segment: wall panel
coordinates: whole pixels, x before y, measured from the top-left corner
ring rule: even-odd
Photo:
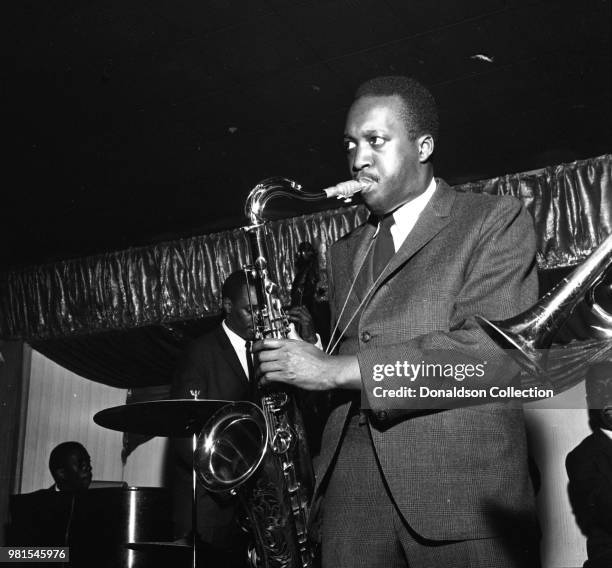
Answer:
[[[124,404],[127,391],[87,380],[61,367],[34,350],[32,354],[30,383],[27,407],[25,442],[23,456],[23,471],[20,492],[27,492],[52,485],[53,481],[48,469],[48,456],[53,447],[63,441],[74,440],[83,444],[91,454],[94,480],[126,481],[129,485],[144,486],[159,486],[162,482],[162,463],[164,456],[165,439],[154,439],[141,447],[137,453],[130,457],[125,467],[121,464],[122,433],[96,426],[92,418],[95,413],[106,408]]]

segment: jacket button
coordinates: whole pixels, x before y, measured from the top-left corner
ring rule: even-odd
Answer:
[[[383,422],[387,420],[388,416],[387,412],[385,411],[377,411],[376,413],[376,417],[378,421]]]
[[[365,331],[361,333],[361,338],[362,342],[366,343],[370,341],[371,337],[370,333],[366,331]]]

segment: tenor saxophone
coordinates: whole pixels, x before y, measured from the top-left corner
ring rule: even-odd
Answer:
[[[259,568],[311,568],[315,555],[314,546],[307,535],[309,507],[315,481],[301,413],[294,392],[288,388],[273,387],[258,391],[259,404],[245,401],[228,404],[211,417],[199,435],[195,455],[195,467],[198,480],[211,492],[231,492],[239,498],[246,513],[247,524],[253,543],[249,550],[249,560],[252,566]],[[245,269],[256,294],[252,312],[256,339],[271,338],[286,338],[289,331],[288,319],[282,307],[278,292],[278,285],[269,277],[266,241],[267,220],[279,211],[269,211],[269,202],[278,197],[311,201],[333,198],[348,199],[357,191],[367,191],[368,184],[357,181],[345,182],[316,194],[304,193],[296,182],[283,178],[270,178],[261,182],[250,192],[245,205],[245,212],[250,222],[244,229],[248,238],[253,264]]]

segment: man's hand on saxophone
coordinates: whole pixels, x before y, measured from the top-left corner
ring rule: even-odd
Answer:
[[[315,330],[314,323],[311,314],[305,306],[296,306],[289,308],[286,312],[289,320],[294,326],[294,335],[290,334],[289,338],[296,339],[300,338],[309,343],[313,344],[317,344],[320,340]]]
[[[357,356],[331,356],[309,343],[303,341],[284,339],[264,339],[254,343],[253,350],[257,355],[259,363],[257,370],[261,386],[274,382],[281,382],[307,390],[330,390],[335,388],[352,389],[361,389],[361,378]]]

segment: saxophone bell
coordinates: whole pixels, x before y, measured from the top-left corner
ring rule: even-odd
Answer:
[[[206,489],[213,492],[233,492],[250,478],[258,468],[264,458],[268,441],[268,431],[263,413],[254,403],[244,401],[225,405],[210,418],[198,436],[194,460],[197,478]]]

